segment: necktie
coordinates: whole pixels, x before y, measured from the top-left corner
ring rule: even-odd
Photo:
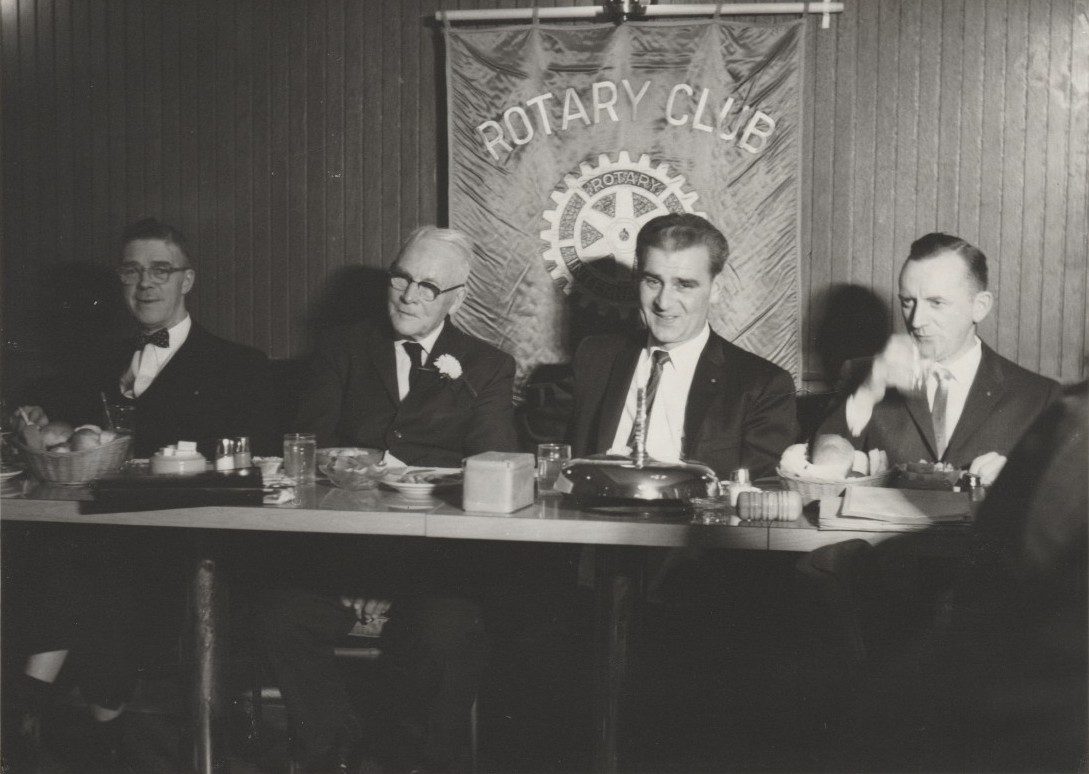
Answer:
[[[652,409],[664,365],[671,360],[668,351],[658,349],[651,353],[652,361],[650,374],[645,389],[646,414],[647,418],[647,428],[648,434]],[[635,442],[635,422],[628,440],[629,447],[633,447]]]
[[[141,350],[149,344],[163,348],[169,348],[169,333],[167,329],[163,328],[149,334],[145,333],[138,334],[136,341],[136,349]]]
[[[407,341],[402,343],[402,345],[410,361],[411,365],[409,373],[409,391],[411,391],[416,385],[422,372],[421,367],[421,356],[423,352],[423,346],[417,342]]]
[[[936,380],[936,387],[931,412],[935,438],[937,456],[939,461],[943,458],[948,444],[949,429],[946,425],[947,421],[948,385],[953,375],[943,366],[935,364],[931,372]]]

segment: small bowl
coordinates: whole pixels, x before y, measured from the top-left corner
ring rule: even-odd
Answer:
[[[461,485],[462,481],[462,468],[440,468],[410,467],[388,471],[382,480],[383,484],[397,490],[404,498],[412,500],[428,499],[435,490],[446,489]]]
[[[259,457],[253,457],[253,463],[261,470],[263,477],[268,478],[274,477],[280,474],[282,463],[282,457]]]
[[[388,472],[387,466],[382,461],[372,462],[369,456],[359,456],[343,455],[333,458],[331,462],[320,467],[321,471],[336,487],[352,491],[374,489]]]
[[[360,459],[368,465],[376,465],[382,460],[383,452],[377,449],[357,447],[326,447],[317,449],[315,459],[318,470],[333,464],[337,458],[346,457]]]

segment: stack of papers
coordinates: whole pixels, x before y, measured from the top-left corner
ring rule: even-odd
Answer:
[[[940,526],[962,526],[972,521],[968,493],[926,490],[914,490],[872,487],[848,487],[843,498],[825,498],[821,502],[818,526],[823,530],[886,531],[917,531]]]

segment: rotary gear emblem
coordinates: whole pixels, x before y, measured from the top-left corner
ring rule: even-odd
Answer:
[[[693,207],[698,197],[697,193],[685,190],[686,182],[684,176],[673,176],[667,163],[652,164],[650,156],[644,153],[635,163],[627,152],[620,151],[615,162],[606,154],[599,155],[597,165],[582,161],[577,174],[565,175],[563,185],[552,192],[551,198],[557,206],[542,215],[550,226],[539,234],[546,244],[542,251],[545,267],[565,294],[576,292],[583,307],[596,302],[601,313],[629,314],[636,306],[631,287],[636,238],[642,225],[652,218],[672,212],[696,212]]]

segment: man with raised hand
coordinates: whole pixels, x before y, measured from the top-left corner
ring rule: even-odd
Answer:
[[[898,299],[908,334],[893,335],[882,353],[871,360],[850,361],[845,367],[845,399],[824,422],[818,433],[840,433],[861,450],[881,449],[887,452],[890,463],[943,462],[980,476],[985,487],[991,485],[1006,462],[1006,456],[1033,421],[1062,393],[1057,382],[1029,371],[1000,356],[978,338],[977,328],[993,307],[993,295],[988,289],[987,258],[979,249],[960,238],[942,233],[930,233],[913,242],[900,274]]]

